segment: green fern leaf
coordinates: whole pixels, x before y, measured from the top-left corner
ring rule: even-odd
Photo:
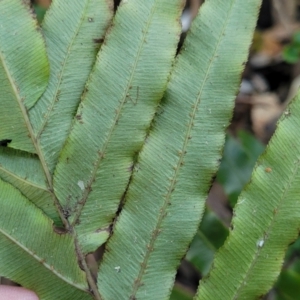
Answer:
[[[30,120],[33,126],[34,136],[38,143],[48,169],[52,172],[57,162],[60,151],[69,133],[70,127],[82,94],[85,84],[95,62],[96,56],[104,37],[105,32],[110,22],[112,15],[112,1],[102,0],[54,0],[46,14],[42,26],[42,30],[45,38],[50,65],[50,75],[49,84],[45,92],[34,107],[29,112]]]
[[[52,178],[51,174],[58,158],[59,153],[69,132],[74,115],[84,88],[85,83],[95,61],[97,52],[99,48],[106,29],[112,17],[112,5],[110,1],[102,0],[68,0],[54,0],[45,17],[42,29],[45,38],[50,64],[50,79],[48,87],[37,103],[29,111],[29,117],[25,111],[23,116],[27,121],[28,129],[34,139],[35,152],[39,153],[37,157],[8,149],[0,152],[1,167],[0,172],[0,177],[15,186],[27,197],[53,219],[56,225],[62,225],[57,209],[59,208],[52,190]],[[9,133],[6,137],[14,140],[9,128]],[[1,101],[0,105],[6,105],[6,102]],[[19,116],[18,122],[23,117]],[[21,11],[22,17],[25,11]],[[14,19],[19,17],[15,14]],[[10,122],[6,124],[13,126]],[[16,154],[17,159],[13,159]],[[4,110],[8,116],[11,116]],[[12,109],[8,106],[8,110]]]
[[[164,98],[149,135],[139,156],[126,197],[124,206],[108,243],[100,269],[98,279],[98,285],[104,299],[166,299],[170,293],[177,267],[198,227],[212,177],[216,172],[225,137],[225,130],[229,122],[244,63],[247,58],[248,51],[257,16],[260,1],[212,0],[205,2],[193,24],[174,67]],[[248,26],[239,26],[241,18]]]
[[[13,149],[0,147],[0,178],[16,187],[20,192],[38,207],[43,210],[45,214],[51,218],[57,226],[62,226],[61,220],[57,212],[53,202],[53,197],[46,184],[46,178],[39,160],[33,154],[21,152]]]
[[[223,299],[256,299],[268,292],[279,275],[283,262],[285,252],[288,246],[298,237],[300,225],[300,205],[299,201],[300,187],[300,141],[298,137],[300,124],[300,96],[299,94],[283,115],[277,129],[264,154],[259,158],[250,182],[241,194],[235,209],[235,215],[232,222],[233,228],[223,248],[217,253],[212,271],[208,278],[203,280],[200,284],[197,299],[202,300],[215,299],[221,294]]]
[[[79,300],[92,299],[91,295],[89,294],[84,272],[80,270],[75,252],[74,242],[69,235],[63,235],[53,232],[52,221],[45,216],[42,212],[10,185],[0,180],[0,208],[0,271],[1,275],[11,279],[36,292],[41,300],[66,299]]]
[[[71,225],[75,226],[83,252],[92,252],[107,239],[110,227],[128,183],[136,154],[140,149],[144,141],[158,102],[162,96],[171,67],[180,33],[179,19],[183,4],[182,0],[171,1],[167,0],[160,1],[156,0],[146,1],[133,0],[122,2],[118,9],[111,28],[101,49],[93,72],[87,84],[87,89],[76,115],[74,125],[61,156],[54,175],[54,185],[55,191]]]
[[[0,5],[0,87],[1,92],[0,101],[0,117],[1,121],[0,132],[0,141],[4,141],[9,142],[10,147],[34,153],[36,152],[31,139],[32,135],[32,130],[27,113],[28,109],[32,107],[47,87],[49,73],[49,69],[45,46],[36,22],[32,17],[28,7],[21,1],[16,0],[1,0]]]

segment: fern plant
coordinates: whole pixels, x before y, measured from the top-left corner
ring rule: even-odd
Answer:
[[[260,5],[261,0],[207,0],[201,8],[179,53],[175,58],[180,32],[180,18],[184,4],[184,0],[123,0],[114,15],[112,0],[54,0],[39,28],[25,0],[0,0],[0,141],[0,274],[36,292],[40,299],[132,299],[167,299],[173,286],[176,270],[199,226],[210,184],[219,164],[226,130],[229,122]],[[299,225],[299,141],[296,137],[299,126],[299,101],[294,102],[284,115],[274,138],[258,163],[251,182],[239,198],[232,230],[224,246],[217,255],[211,274],[201,283],[196,299],[255,299],[269,290],[280,270],[285,248],[296,238]],[[105,253],[95,276],[86,260],[87,255],[97,249],[104,244]]]

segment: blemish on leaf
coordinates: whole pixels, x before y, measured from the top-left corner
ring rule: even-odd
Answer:
[[[117,273],[120,273],[121,271],[121,267],[120,266],[117,266],[113,268],[115,269]]]
[[[99,149],[98,154],[101,159],[104,158],[105,158],[105,154],[100,150]]]
[[[88,19],[89,22],[94,22],[94,18],[90,17]]]
[[[54,232],[60,235],[62,234],[66,234],[68,232],[65,228],[61,227],[53,226],[53,228]]]
[[[100,39],[93,39],[93,42],[97,44],[99,44],[103,43],[104,39],[102,38],[98,38]]]
[[[266,167],[268,168],[265,168],[265,172],[270,173],[272,172],[272,169],[270,167]]]
[[[46,258],[45,260],[44,258],[40,260],[40,263],[44,264],[46,262]]]
[[[257,246],[258,247],[260,248],[263,247],[264,243],[264,239],[260,239],[259,241],[258,239]]]
[[[71,214],[70,209],[68,208],[62,208],[62,212],[66,219],[68,219]]]
[[[74,117],[78,120],[81,120],[82,119],[82,115],[80,114],[78,115],[77,115]]]
[[[77,182],[77,184],[82,191],[85,189],[84,182],[80,180]]]
[[[132,163],[131,163],[128,169],[129,172],[132,172],[134,168],[134,164]]]
[[[100,228],[95,231],[97,233],[103,232],[107,232],[110,233],[111,229],[110,231],[110,228]]]
[[[284,116],[287,117],[291,115],[291,113],[289,109],[288,109],[284,112]]]
[[[84,198],[80,199],[82,200],[77,201],[78,204],[83,205],[85,202]]]

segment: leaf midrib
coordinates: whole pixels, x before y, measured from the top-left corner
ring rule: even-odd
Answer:
[[[202,84],[200,90],[196,99],[196,103],[192,112],[191,117],[186,136],[185,137],[182,149],[180,153],[179,158],[175,172],[168,191],[166,198],[162,207],[159,211],[160,211],[159,217],[155,229],[152,231],[158,233],[161,226],[163,220],[166,216],[166,211],[169,205],[171,196],[175,188],[176,183],[176,179],[179,173],[185,154],[185,150],[189,142],[189,137],[193,127],[193,122],[200,103],[200,99],[210,71],[212,65],[214,61],[217,56],[215,55],[217,52],[222,39],[223,39],[223,35],[226,28],[232,12],[232,8],[236,0],[234,0],[231,5],[231,7],[224,25],[223,30],[220,35],[220,37],[216,46],[210,62]],[[145,252],[144,259],[140,264],[141,266],[139,273],[136,279],[133,284],[131,297],[135,297],[138,290],[141,285],[141,281],[144,274],[146,270],[151,253],[154,247],[154,244],[159,234],[153,234]]]

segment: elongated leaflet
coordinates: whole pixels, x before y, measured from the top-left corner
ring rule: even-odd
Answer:
[[[76,230],[80,238],[80,243],[85,252],[93,251],[108,238],[109,228],[114,218],[132,172],[132,167],[136,154],[143,144],[158,103],[163,94],[174,57],[180,33],[179,19],[183,5],[183,0],[143,1],[133,0],[122,2],[118,9],[111,28],[99,53],[96,64],[87,84],[87,89],[76,115],[73,127],[56,169],[54,179],[55,190],[61,204],[69,213],[69,220],[72,225],[76,225]]]
[[[125,199],[125,205],[116,224],[111,238],[108,243],[98,277],[98,285],[105,299],[166,299],[170,293],[177,267],[198,227],[212,177],[216,172],[224,141],[225,129],[229,122],[244,62],[247,58],[248,50],[255,25],[259,1],[242,1],[232,0],[228,1],[212,0],[204,3],[194,23],[173,69],[169,83],[161,105],[161,111],[156,117],[151,131],[139,156],[135,171]],[[111,265],[120,266],[120,272],[115,272]],[[237,26],[242,18],[247,26]]]

